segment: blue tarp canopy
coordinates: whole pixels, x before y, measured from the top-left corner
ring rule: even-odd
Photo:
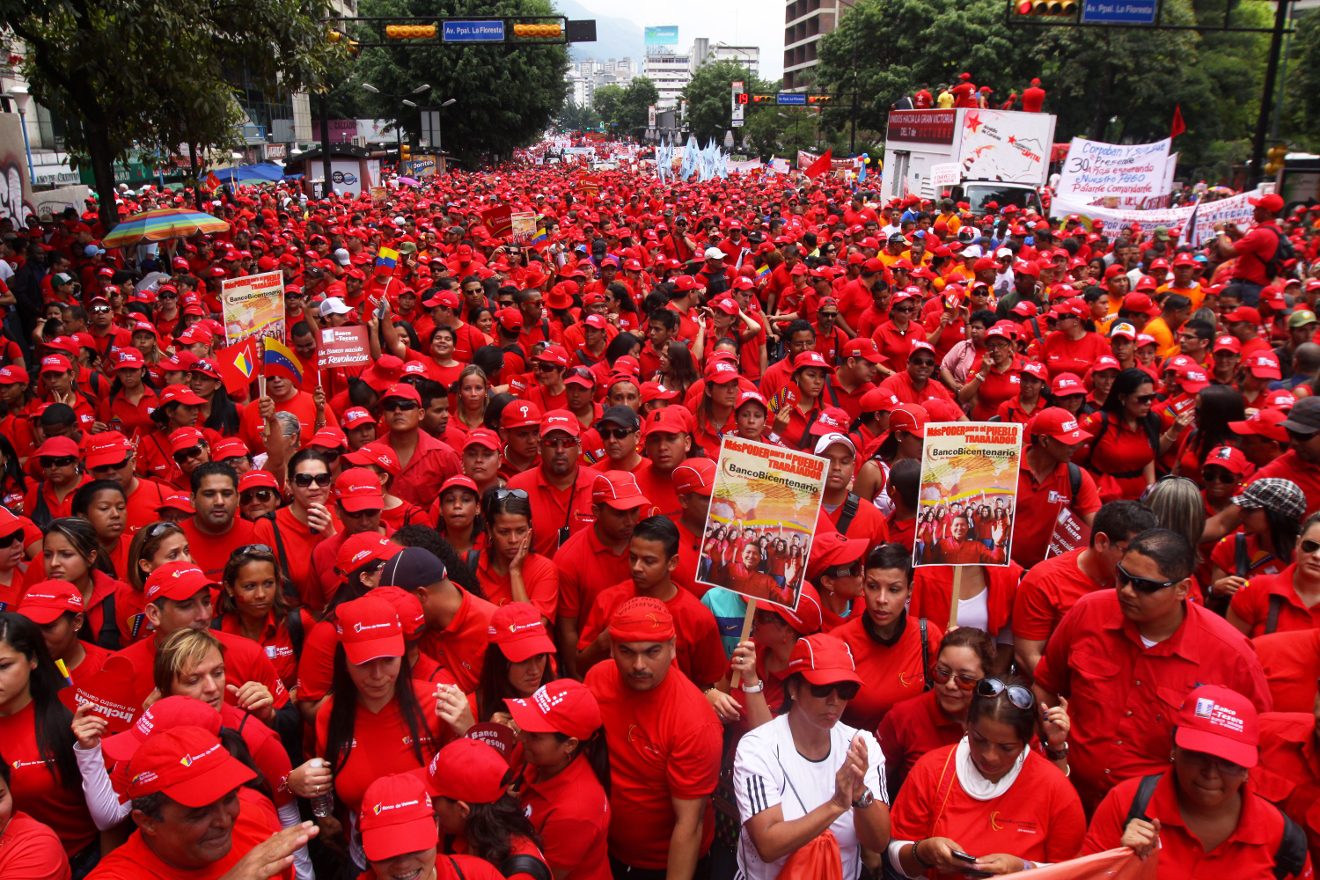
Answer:
[[[254,164],[235,166],[217,169],[209,172],[223,183],[240,185],[245,184],[277,182],[285,178],[284,168],[268,161]]]

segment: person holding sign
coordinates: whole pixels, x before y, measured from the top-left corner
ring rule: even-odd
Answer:
[[[1095,480],[1089,472],[1071,462],[1074,451],[1092,435],[1082,430],[1073,415],[1058,407],[1048,407],[1036,413],[1027,424],[1028,443],[1018,475],[1017,516],[1012,554],[1013,560],[1024,566],[1033,566],[1045,558],[1053,532],[1065,513],[1090,529],[1101,504]]]

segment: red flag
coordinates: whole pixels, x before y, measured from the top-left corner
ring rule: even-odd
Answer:
[[[1176,105],[1171,125],[1171,132],[1170,137],[1171,139],[1185,132],[1186,128],[1181,111],[1180,104]]]
[[[804,174],[808,177],[813,179],[829,171],[831,167],[832,157],[832,150],[827,149],[826,152],[813,162],[804,170]]]
[[[251,382],[258,375],[259,363],[257,341],[254,337],[219,350],[215,354],[216,367],[229,394],[241,396],[245,394]]]

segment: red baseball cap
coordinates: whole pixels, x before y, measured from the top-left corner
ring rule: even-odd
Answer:
[[[112,368],[115,370],[130,369],[139,369],[145,367],[145,362],[140,352],[135,349],[129,348],[120,348],[115,351],[112,361]]]
[[[628,510],[649,506],[650,502],[642,492],[634,474],[626,471],[610,470],[595,476],[592,486],[592,503],[600,503],[617,510]]]
[[[389,603],[399,617],[405,641],[414,641],[419,638],[425,625],[425,614],[420,599],[415,592],[393,585],[384,585],[371,589],[371,595]]]
[[[52,354],[42,358],[39,373],[43,375],[49,373],[65,373],[71,371],[73,368],[71,360],[66,355]]]
[[[845,682],[863,683],[856,671],[856,665],[849,646],[837,637],[819,632],[799,639],[792,649],[785,672],[790,675],[798,672],[809,684],[824,685]]]
[[[690,411],[678,406],[672,406],[661,409],[653,410],[647,415],[644,426],[644,439],[656,434],[687,434],[691,432],[692,428]]]
[[[796,608],[791,609],[786,606],[764,600],[758,606],[758,610],[764,609],[777,615],[798,633],[804,636],[820,632],[823,625],[823,611],[818,592],[810,583],[803,581]]]
[[[688,458],[672,470],[671,477],[676,495],[683,495],[694,493],[710,497],[713,491],[713,484],[716,473],[716,464],[713,460],[704,458]]]
[[[188,514],[194,514],[196,510],[191,498],[189,495],[178,493],[180,494],[173,494],[165,495],[156,509],[157,511],[172,510],[179,511]]]
[[[1290,442],[1287,430],[1283,427],[1283,423],[1289,417],[1282,410],[1265,408],[1255,411],[1246,420],[1229,422],[1228,427],[1237,433],[1264,437],[1282,443]]]
[[[1230,335],[1222,335],[1215,338],[1213,345],[1212,351],[1216,353],[1222,351],[1228,351],[1239,355],[1241,351],[1241,344],[1239,340]]]
[[[1081,429],[1074,414],[1060,407],[1047,407],[1039,412],[1030,420],[1027,431],[1030,436],[1043,434],[1069,445],[1074,445],[1090,439],[1093,435]]]
[[[1233,690],[1218,685],[1203,685],[1192,690],[1185,699],[1178,717],[1174,740],[1179,748],[1215,756],[1247,769],[1255,767],[1259,758],[1259,720],[1257,711],[1249,699]]]
[[[209,806],[257,776],[256,771],[231,756],[214,733],[201,727],[186,725],[165,730],[148,738],[129,762],[128,798],[137,798],[156,793],[162,793],[183,806],[196,809]]]
[[[1256,378],[1281,379],[1281,369],[1278,359],[1271,353],[1261,352],[1249,356],[1242,366]]]
[[[392,477],[397,477],[402,471],[402,463],[388,442],[382,441],[376,441],[365,445],[355,452],[344,456],[344,461],[355,466],[362,466],[373,465],[379,467]]]
[[[464,441],[462,449],[477,445],[498,452],[503,447],[500,438],[494,431],[484,428],[478,428],[470,431]]]
[[[168,438],[172,454],[199,446],[206,443],[204,434],[198,429],[194,427],[185,427],[177,429],[170,433]]]
[[[415,773],[401,773],[377,778],[367,788],[363,796],[359,824],[363,850],[368,860],[375,862],[384,861],[404,854],[433,849],[438,844],[438,831],[431,799],[425,782]]]
[[[1249,306],[1239,306],[1234,309],[1224,316],[1224,322],[1228,324],[1244,322],[1254,325],[1262,324],[1262,320],[1258,310]]]
[[[860,357],[873,364],[880,364],[886,360],[874,339],[867,337],[857,337],[846,342],[842,348],[841,357],[846,358]]]
[[[74,585],[65,580],[53,579],[41,581],[32,585],[18,604],[17,612],[37,624],[43,626],[53,623],[67,612],[80,613],[85,609],[81,593]]]
[[[890,415],[889,434],[901,430],[919,437],[924,437],[925,429],[930,417],[928,412],[923,406],[916,404],[902,404],[893,408]]]
[[[551,343],[544,348],[534,359],[541,362],[567,368],[569,364],[569,358],[567,350],[563,346],[553,343]]]
[[[836,530],[822,534],[817,534],[811,545],[811,554],[808,567],[808,578],[815,580],[821,572],[832,567],[851,564],[863,558],[868,548],[868,540],[860,538],[851,539]]]
[[[500,427],[505,430],[509,430],[540,425],[543,415],[538,405],[528,401],[516,400],[507,404],[500,413]]]
[[[369,510],[383,510],[384,506],[383,490],[379,478],[375,472],[366,467],[354,467],[343,470],[335,481],[334,490],[336,501],[347,511],[353,513]]]
[[[738,368],[735,364],[727,360],[712,360],[706,368],[704,378],[708,384],[725,384],[739,381],[740,376]]]
[[[443,797],[471,804],[493,803],[506,794],[512,775],[508,762],[494,747],[474,739],[460,738],[445,745],[432,759],[427,771],[427,789],[432,796]]]
[[[254,469],[243,472],[239,478],[238,490],[240,494],[249,490],[259,488],[266,488],[278,491],[279,486],[273,474],[264,470]]]
[[[388,602],[369,595],[341,604],[336,610],[336,630],[348,662],[354,665],[361,665],[374,659],[403,656],[405,647],[401,624],[398,614]]]
[[[316,432],[307,446],[328,450],[337,451],[345,449],[348,444],[347,438],[341,429],[330,427],[324,427]]]
[[[403,547],[387,539],[378,532],[368,531],[353,534],[344,540],[336,553],[336,568],[345,575],[355,571],[372,562],[385,562],[391,559],[401,551]]]
[[[767,401],[758,391],[749,389],[741,392],[734,407],[735,411],[739,410],[743,406],[748,403],[756,403],[768,412],[769,408]]]
[[[196,394],[188,387],[180,384],[167,385],[160,393],[158,399],[161,408],[170,403],[178,403],[191,406],[201,406],[205,404],[205,400]]]
[[[585,741],[602,725],[601,711],[595,697],[585,685],[573,679],[557,679],[539,688],[528,698],[506,699],[505,704],[519,729],[533,733],[555,733]]]
[[[162,598],[180,602],[189,600],[199,592],[215,584],[199,567],[188,561],[177,561],[158,566],[148,575],[144,588],[145,601],[149,603]]]
[[[1051,386],[1051,393],[1053,397],[1068,396],[1087,393],[1085,387],[1081,379],[1073,373],[1064,372],[1055,376]]]
[[[462,474],[458,474],[448,478],[442,484],[438,493],[438,497],[442,498],[450,490],[456,488],[460,488],[470,492],[479,498],[481,493],[475,481],[471,478]]]
[[[1235,476],[1242,478],[1250,475],[1255,469],[1242,451],[1234,447],[1228,446],[1220,446],[1211,450],[1202,463],[1202,471],[1211,466],[1220,467],[1225,469]]]
[[[246,444],[240,438],[222,438],[213,444],[211,450],[211,459],[218,462],[247,457],[248,451]]]
[[[410,401],[419,405],[421,402],[420,394],[414,386],[406,383],[395,383],[387,388],[384,394],[381,395],[382,402],[389,399],[398,399]]]
[[[1180,387],[1189,394],[1195,394],[1209,386],[1209,376],[1198,364],[1180,366],[1175,372],[1175,378]]]
[[[541,438],[545,438],[549,434],[557,431],[566,433],[575,438],[581,437],[581,424],[575,415],[567,409],[555,409],[547,412],[541,422],[540,431]]]
[[[218,736],[222,724],[221,713],[212,706],[193,697],[177,695],[160,698],[136,718],[133,725],[126,730],[102,740],[102,753],[113,762],[131,761],[143,744],[155,733],[161,733],[178,727],[191,726],[198,727]]]
[[[120,433],[116,431],[108,431],[97,434],[91,435],[87,443],[86,457],[84,464],[88,469],[123,464],[128,456],[133,450],[128,440]]]
[[[813,349],[799,353],[792,362],[792,372],[807,368],[818,368],[832,374],[835,369],[824,357],[820,352]]]
[[[547,634],[540,612],[530,602],[511,602],[497,608],[492,615],[488,629],[488,634],[492,643],[498,646],[507,660],[512,663],[523,662],[541,654],[553,654],[557,648]]]

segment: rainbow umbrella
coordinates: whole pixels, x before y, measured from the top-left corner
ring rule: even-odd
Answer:
[[[179,208],[166,208],[144,212],[128,218],[120,223],[103,239],[102,246],[107,248],[131,246],[145,242],[156,242],[188,237],[200,233],[222,233],[230,228],[227,222],[203,212]]]

